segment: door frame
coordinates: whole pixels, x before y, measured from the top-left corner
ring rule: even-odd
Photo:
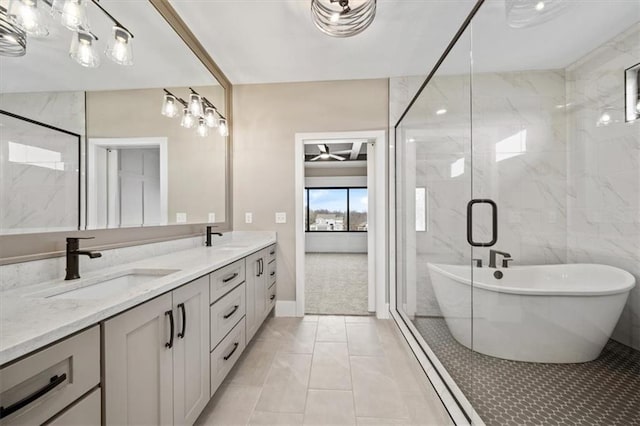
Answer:
[[[384,130],[295,133],[295,159],[294,163],[295,171],[295,239],[296,291],[295,309],[281,309],[282,314],[288,313],[300,317],[305,315],[305,250],[304,205],[305,173],[304,168],[304,144],[313,141],[322,140],[367,139],[372,141],[374,157],[368,159],[368,170],[374,173],[373,180],[368,177],[369,195],[373,194],[373,200],[374,209],[370,209],[369,214],[374,221],[373,226],[369,222],[368,233],[368,273],[369,277],[368,290],[368,303],[369,309],[374,308],[377,318],[389,318],[389,306],[386,301],[387,295],[388,270],[387,241],[387,214],[386,203],[388,199],[387,170],[387,132]],[[369,162],[374,163],[370,168]],[[370,199],[369,206],[373,205]]]
[[[88,138],[87,143],[87,212],[86,224],[88,229],[96,229],[98,200],[97,197],[96,148],[122,147],[133,148],[131,147],[148,148],[158,147],[160,151],[160,225],[168,225],[168,139],[165,137],[140,137],[138,138]]]

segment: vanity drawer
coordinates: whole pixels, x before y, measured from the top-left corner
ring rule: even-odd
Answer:
[[[100,383],[100,338],[99,325],[76,335],[5,367],[0,370],[0,404],[3,408],[4,416],[0,421],[1,425],[18,424],[40,424],[49,419]]]
[[[277,273],[276,262],[274,261],[270,263],[269,262],[267,269],[267,277],[268,287],[271,287],[276,281]]]
[[[275,306],[277,298],[277,289],[276,291],[277,286],[274,284],[268,289],[267,298],[267,313]]]
[[[268,264],[276,260],[276,246],[275,244],[270,246],[266,249],[266,260]]]
[[[73,405],[47,424],[47,426],[51,425],[60,426],[100,426],[101,422],[101,390],[98,388],[78,402]]]
[[[239,358],[245,347],[245,319],[243,318],[222,341],[210,355],[210,372],[211,376],[210,381],[211,390],[210,395],[212,397],[228,373]]]
[[[239,284],[245,281],[245,260],[241,259],[210,274],[210,303],[214,302]]]
[[[210,308],[210,349],[213,350],[224,337],[245,314],[246,310],[246,303],[245,284],[243,283],[214,304]]]

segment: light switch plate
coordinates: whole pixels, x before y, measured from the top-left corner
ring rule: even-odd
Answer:
[[[276,224],[282,224],[286,223],[287,219],[286,218],[286,212],[276,212],[275,215],[275,220]]]
[[[176,213],[176,223],[186,223],[187,221],[187,213],[182,213],[178,212],[180,213]]]
[[[208,222],[211,223],[215,223],[215,213],[209,213],[208,216]]]
[[[246,212],[245,215],[245,223],[250,224],[253,222],[252,212]]]

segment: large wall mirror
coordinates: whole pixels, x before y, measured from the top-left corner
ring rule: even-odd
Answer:
[[[228,92],[155,7],[156,1],[63,1],[11,2],[0,0],[0,11],[11,17],[21,13],[14,4],[35,8],[32,12],[40,15],[39,26],[26,35],[26,53],[20,56],[0,55],[0,154],[2,212],[0,216],[0,235],[189,224],[216,223],[224,227],[229,220],[229,146],[227,124]]]

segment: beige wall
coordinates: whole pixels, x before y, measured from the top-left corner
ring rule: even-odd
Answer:
[[[233,193],[234,230],[276,230],[278,237],[278,299],[283,300],[295,300],[295,264],[294,139],[296,133],[371,130],[386,130],[388,126],[388,79],[233,86],[234,139],[233,166],[234,170]],[[287,212],[287,224],[275,224],[274,212]],[[245,212],[253,212],[253,224],[245,224]]]
[[[215,213],[216,222],[225,222],[225,191],[226,155],[225,138],[220,136],[217,129],[210,129],[209,135],[205,138],[197,136],[195,128],[187,129],[180,126],[180,115],[171,119],[160,114],[164,92],[160,88],[152,89],[86,92],[87,138],[168,137],[168,224],[176,224],[176,212],[187,212],[187,223],[204,223],[208,221],[208,213]],[[219,86],[195,87],[194,89],[211,101],[224,115],[224,89]],[[172,93],[188,100],[188,88],[168,88]]]

